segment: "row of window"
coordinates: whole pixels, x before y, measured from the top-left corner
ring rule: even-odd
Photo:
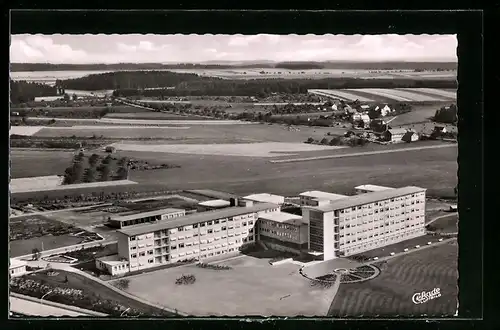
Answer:
[[[267,221],[263,223],[262,222],[262,227],[268,227],[282,229],[289,231],[298,232],[299,230],[300,229],[296,226],[294,226],[286,224],[278,223],[271,221]]]
[[[387,236],[387,234],[395,233],[401,231],[409,232],[413,231],[406,228],[410,228],[414,227],[413,224],[412,227],[408,226],[405,228],[397,228],[390,230],[386,230],[383,232],[372,232],[369,234],[365,234],[364,236],[352,238],[352,243],[359,241],[366,240],[374,237],[383,236]],[[345,239],[343,234],[339,236],[339,238],[341,243],[339,244],[343,245],[345,240],[345,244],[350,244],[351,242],[350,236],[357,236],[362,233],[357,232],[359,233],[347,233],[345,236],[347,236]],[[422,227],[421,230],[423,230]]]
[[[420,225],[424,225],[424,221],[423,218],[418,218],[418,222],[417,223],[417,219],[412,219],[413,221],[410,220],[410,218],[406,218],[406,221],[403,219],[391,221],[390,222],[378,223],[377,220],[372,220],[365,222],[361,224],[352,224],[340,225],[339,228],[341,230],[354,228],[359,227],[366,228],[362,230],[364,231],[371,230],[380,228],[384,227],[388,227],[396,225],[402,226],[402,225],[406,224],[406,227],[411,226]],[[374,225],[370,226],[367,228],[366,224],[370,224],[368,223],[374,223]],[[410,222],[407,221],[412,221]]]
[[[271,234],[278,237],[284,237],[290,239],[298,239],[298,235],[293,235],[290,233],[278,231],[266,229],[262,229],[263,232]]]
[[[394,243],[408,237],[414,236],[417,232],[407,232],[409,233],[404,233],[400,235],[389,237],[383,240],[379,240],[371,242],[368,242],[365,244],[350,247],[344,251],[346,255],[348,254],[359,253],[364,251],[373,249],[375,247],[382,245],[389,245],[386,243],[391,241]]]

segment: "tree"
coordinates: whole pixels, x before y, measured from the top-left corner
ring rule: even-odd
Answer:
[[[64,283],[68,283],[69,281],[68,277],[69,276],[65,275]]]
[[[91,167],[95,167],[100,157],[100,156],[96,154],[92,154],[88,159],[88,162]]]
[[[78,97],[75,93],[72,95],[72,100],[75,101],[79,98]]]
[[[119,167],[117,171],[117,175],[116,175],[118,179],[123,180],[127,179],[128,175],[128,168],[121,166],[123,167]]]
[[[341,138],[339,137],[335,137],[331,139],[329,144],[332,146],[336,146],[341,145]]]
[[[65,102],[69,102],[71,98],[70,97],[66,92],[64,95],[64,100]]]
[[[32,259],[33,261],[38,260],[40,259],[41,255],[40,250],[36,247],[32,249]]]
[[[85,175],[85,181],[90,183],[91,182],[95,182],[97,174],[95,168],[91,167],[89,168],[87,168]]]
[[[319,142],[323,145],[328,145],[329,142],[327,138],[325,138],[327,137],[324,138]]]

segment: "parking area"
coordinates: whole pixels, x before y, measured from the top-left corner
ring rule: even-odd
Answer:
[[[309,281],[298,273],[299,265],[287,264],[272,267],[266,257],[261,259],[249,256],[240,256],[217,264],[232,267],[228,270],[216,270],[201,268],[195,265],[190,265],[167,269],[131,277],[127,291],[132,294],[155,303],[195,316],[241,316],[245,315],[264,316],[326,316],[334,293],[329,289],[312,287]],[[193,284],[185,285],[175,285],[176,280],[184,275],[194,275],[196,280]]]

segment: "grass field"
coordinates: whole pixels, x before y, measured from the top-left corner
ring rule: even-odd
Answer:
[[[70,165],[74,155],[73,151],[25,150],[11,149],[10,154],[11,166],[10,170],[11,178],[20,178],[51,175],[62,175],[67,167]]]
[[[458,231],[458,225],[459,217],[458,213],[452,213],[445,217],[439,219],[431,223],[428,227],[428,229],[438,233],[454,233]]]
[[[148,112],[126,113],[110,113],[104,116],[104,118],[112,118],[135,119],[153,119],[174,120],[203,120],[203,117],[198,116],[186,115],[186,116],[169,113],[159,112],[153,112]]]
[[[208,188],[244,194],[267,192],[288,195],[312,189],[340,192],[351,192],[354,186],[369,183],[396,187],[411,185],[426,187],[429,194],[440,194],[453,195],[453,189],[457,182],[457,148],[440,148],[390,154],[382,154],[294,163],[271,164],[264,159],[220,156],[169,154],[138,152],[123,153],[127,155],[146,160],[150,158],[159,161],[174,159],[182,168],[163,170],[156,170],[154,177],[145,172],[132,172],[131,179],[140,183],[149,184],[160,181],[171,189],[199,189]]]
[[[404,316],[453,316],[457,310],[458,289],[457,285],[458,275],[457,265],[458,257],[458,245],[455,239],[454,241],[388,260],[382,268],[380,276],[366,282],[354,284],[342,284],[330,308],[329,316],[339,317],[346,316],[364,317],[383,316],[389,317]],[[429,291],[439,287],[442,296],[422,304],[417,305],[412,302],[413,294],[424,291]]]
[[[218,264],[231,266],[231,270],[217,271],[200,268],[194,265],[184,266],[157,271],[130,278],[128,292],[153,302],[196,316],[206,316],[211,315],[222,316],[226,315],[231,316],[294,316],[298,315],[315,316],[325,316],[329,306],[332,293],[328,290],[310,287],[310,282],[298,273],[299,266],[291,264],[278,266],[271,266],[268,259],[259,259],[248,256],[241,256]],[[175,280],[183,275],[192,274],[196,276],[196,282],[191,285],[176,285]],[[157,284],[152,287],[151,283]]]

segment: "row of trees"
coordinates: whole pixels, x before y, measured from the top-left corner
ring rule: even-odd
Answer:
[[[57,88],[44,84],[34,82],[20,81],[16,81],[10,80],[10,100],[12,104],[17,104],[29,102],[34,101],[36,97],[57,96],[58,92]]]
[[[117,169],[115,174],[113,174],[115,166],[113,157],[109,155],[103,159],[100,155],[93,154],[87,159],[88,165],[87,167],[85,163],[85,156],[83,152],[81,152],[74,157],[72,166],[68,167],[65,171],[64,180],[64,184],[71,184],[85,182],[108,181],[112,179],[123,180],[128,177],[128,159],[124,158],[121,159],[116,162]]]
[[[329,139],[325,137],[323,139],[319,140],[313,139],[315,138],[309,137],[305,142],[305,143],[310,144],[317,144],[335,146],[352,146],[350,147],[362,146],[366,145],[368,142],[367,140],[360,137],[354,136],[347,138],[337,136],[330,139]]]

